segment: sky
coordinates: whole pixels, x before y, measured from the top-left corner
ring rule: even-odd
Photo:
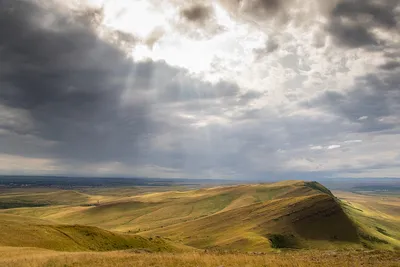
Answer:
[[[264,179],[289,178],[327,178],[400,177],[400,2],[396,0],[201,0],[0,0],[0,174],[61,175],[124,177]]]

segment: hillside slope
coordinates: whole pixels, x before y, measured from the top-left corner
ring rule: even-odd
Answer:
[[[115,231],[132,232],[146,231],[154,229],[201,218],[232,209],[276,199],[318,194],[322,192],[313,188],[303,181],[285,181],[280,183],[218,187],[188,191],[170,191],[158,193],[152,193],[118,199],[114,201],[104,202],[100,205],[92,207],[72,206],[53,206],[45,207],[10,209],[2,212],[6,213],[36,217],[49,220],[53,220],[62,223],[92,225]]]
[[[277,199],[222,212],[200,219],[170,226],[165,228],[152,230],[144,233],[146,235],[158,235],[182,242],[188,245],[201,248],[212,248],[254,251],[263,251],[272,248],[329,248],[343,246],[356,245],[359,241],[356,228],[331,196],[324,194],[317,194],[312,196],[285,198]]]
[[[246,251],[266,251],[276,248],[320,248],[324,249],[362,246],[359,236],[359,225],[353,223],[343,211],[340,204],[329,190],[317,182],[291,181],[283,181],[278,183],[227,186],[185,191],[170,191],[111,198],[95,206],[62,205],[43,207],[10,209],[1,211],[5,214],[14,214],[54,221],[58,224],[75,224],[99,227],[112,231],[120,232],[123,237],[122,244],[126,243],[124,233],[134,234],[155,240],[157,236],[169,240],[174,243],[204,249],[222,249]],[[89,228],[106,233],[110,232],[96,228]],[[62,232],[67,231],[61,226],[57,226]],[[83,230],[74,228],[74,232]]]
[[[177,251],[179,249],[168,242],[160,238],[152,239],[134,235],[127,235],[110,232],[96,227],[79,225],[67,225],[53,224],[47,221],[12,215],[0,215],[0,246],[33,247],[44,248],[63,251],[104,251],[128,249],[144,249],[152,251]]]

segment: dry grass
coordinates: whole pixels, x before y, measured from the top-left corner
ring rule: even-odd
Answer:
[[[39,218],[52,221],[56,224],[74,224],[96,226],[108,230],[141,235],[150,238],[158,236],[168,239],[174,243],[202,249],[221,249],[247,251],[267,251],[272,248],[318,248],[329,249],[361,247],[356,229],[332,197],[327,189],[316,183],[308,183],[301,181],[284,181],[280,183],[227,186],[185,191],[152,192],[135,196],[118,197],[108,196],[102,199],[101,205],[93,207],[80,207],[76,205],[10,209],[2,212]],[[2,242],[0,233],[0,244],[6,245],[35,246],[49,249],[50,240],[59,239],[59,251],[63,247],[77,246],[66,242],[64,236],[59,237],[59,233],[51,231],[56,237],[47,236],[51,239],[43,246],[43,235],[31,235],[32,231],[26,232],[25,227],[17,222],[13,228],[6,227],[6,232],[23,233],[25,237],[10,243],[16,237],[7,235]],[[279,235],[274,245],[270,235]],[[71,234],[72,239],[76,239],[76,234]],[[104,196],[96,195],[98,199]],[[31,243],[25,243],[27,238]],[[90,246],[85,242],[85,247]]]
[[[322,248],[355,247],[359,242],[356,229],[337,204],[329,195],[323,194],[318,195],[277,199],[228,210],[198,219],[148,231],[141,234],[149,236],[159,235],[184,244],[198,248],[215,248],[245,251],[267,251],[271,248],[270,234],[282,234],[278,247],[293,248]]]
[[[105,251],[129,249],[146,249],[150,251],[181,251],[186,248],[180,244],[175,245],[161,238],[146,238],[139,236],[111,232],[100,228],[81,225],[73,225],[53,224],[50,222],[34,218],[25,217],[14,215],[2,214],[0,217],[0,244],[4,246],[21,247],[33,247],[57,250],[62,251]]]
[[[0,213],[0,267],[19,267],[114,266],[133,266],[137,267],[160,266],[212,267],[288,266],[306,267],[321,266],[400,266],[400,251],[394,248],[399,247],[400,233],[399,198],[373,197],[343,193],[338,195],[342,198],[347,216],[324,187],[317,184],[310,185],[300,181],[285,181],[278,184],[229,186],[187,191],[152,192],[131,197],[128,189],[125,195],[91,195],[67,191],[51,206],[35,208],[23,208],[4,210]],[[20,192],[12,192],[8,195],[3,195],[3,199],[23,201],[54,201],[53,197],[57,192],[40,192],[36,194],[30,191],[26,196]],[[140,229],[139,236],[110,232],[100,228],[78,225],[64,225],[64,223],[95,225],[110,230],[126,231]],[[83,207],[78,205],[82,200],[88,202],[101,200],[101,206]],[[194,248],[230,249],[229,253],[206,252]],[[372,248],[391,249],[395,251],[364,251],[362,245]],[[295,250],[271,250],[275,248],[311,248]],[[121,251],[94,252],[126,248],[136,249]],[[360,228],[365,238],[359,239]],[[268,251],[261,254],[253,251]],[[252,255],[243,252],[251,251]],[[152,253],[148,251],[164,251]]]
[[[288,266],[307,267],[318,266],[322,267],[327,266],[339,266],[343,267],[348,266],[400,266],[399,261],[400,257],[399,253],[378,251],[363,252],[359,251],[346,252],[330,251],[308,251],[292,252],[270,253],[263,255],[233,254],[191,253],[174,254],[170,253],[148,253],[126,252],[100,252],[90,253],[84,252],[70,253],[24,248],[19,248],[18,250],[7,248],[0,248],[0,266],[9,267],[34,267],[45,266],[49,267],[84,266],[89,266],[101,267],[105,266],[122,267],[130,266],[141,267],[157,266],[174,267],[178,266],[193,267],[198,267],[203,266],[207,267],[228,266],[234,267],[267,266]]]

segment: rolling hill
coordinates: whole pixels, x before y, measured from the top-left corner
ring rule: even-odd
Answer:
[[[105,251],[131,249],[144,249],[150,251],[178,251],[183,250],[184,246],[177,246],[160,238],[147,238],[135,235],[128,235],[119,233],[115,233],[92,226],[55,224],[44,220],[15,215],[8,215],[2,214],[0,217],[0,246],[29,247],[43,248],[61,251]]]
[[[46,226],[48,231],[71,231],[78,235],[86,230],[101,231],[102,237],[112,233],[121,239],[122,247],[126,245],[126,238],[131,236],[154,240],[158,238],[180,246],[216,250],[255,251],[267,251],[272,249],[295,248],[327,249],[336,248],[361,248],[366,238],[355,218],[344,212],[340,203],[327,188],[316,182],[292,181],[284,181],[278,183],[241,185],[206,188],[195,190],[154,192],[130,195],[123,189],[124,195],[119,197],[117,192],[115,197],[96,195],[96,198],[85,194],[86,202],[77,205],[76,198],[72,200],[70,205],[54,205],[42,207],[30,207],[2,210],[3,214],[24,216],[44,220],[57,226]],[[92,205],[96,199],[103,199],[100,204]],[[62,226],[66,224],[82,226]],[[82,247],[88,250],[88,245]]]
[[[201,248],[255,251],[264,251],[270,248],[327,248],[356,245],[359,241],[356,228],[335,200],[331,196],[324,194],[316,194],[308,196],[278,198],[274,200],[248,205],[234,209],[225,210],[206,217],[144,232],[143,235],[160,235],[181,242],[190,246]]]

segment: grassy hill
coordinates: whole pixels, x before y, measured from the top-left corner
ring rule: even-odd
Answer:
[[[266,184],[227,186],[185,191],[168,191],[129,196],[126,192],[124,197],[109,198],[98,206],[64,205],[55,205],[46,207],[7,209],[3,213],[34,217],[52,221],[59,224],[64,223],[94,226],[113,231],[135,234],[148,238],[159,236],[166,238],[175,243],[203,249],[223,249],[247,251],[265,251],[275,248],[320,248],[353,247],[361,246],[356,227],[344,212],[329,190],[315,182],[293,181],[284,181],[278,183]]]
[[[68,205],[56,205],[34,208],[30,207],[6,210],[2,212],[53,220],[63,223],[81,224],[98,226],[106,229],[129,232],[145,231],[178,223],[189,221],[232,209],[276,199],[317,194],[322,192],[313,188],[304,182],[298,181],[287,181],[273,184],[245,185],[209,188],[197,190],[183,191],[170,191],[128,196],[103,199],[100,206],[83,207],[72,202]]]
[[[323,194],[310,195],[312,196],[284,198],[249,205],[242,207],[221,212],[199,219],[149,231],[142,234],[151,236],[156,234],[176,240],[188,245],[201,248],[213,248],[235,250],[258,251],[264,251],[270,248],[330,248],[342,246],[347,247],[357,245],[359,241],[356,228],[331,196]]]
[[[176,246],[160,238],[145,238],[140,236],[115,233],[95,227],[79,225],[66,225],[56,224],[43,220],[20,216],[2,214],[0,217],[0,246],[31,247],[45,248],[54,250],[65,251],[104,251],[128,249],[145,249],[151,251],[177,251],[182,250],[183,246]]]
[[[46,231],[57,236],[54,240],[73,250],[103,250],[103,241],[111,238],[116,245],[105,246],[104,250],[124,248],[128,246],[135,247],[138,240],[152,240],[151,245],[157,240],[168,241],[164,246],[175,244],[175,248],[180,246],[204,249],[246,251],[267,251],[275,249],[292,248],[324,249],[373,247],[383,248],[379,236],[384,234],[368,231],[360,214],[350,212],[347,207],[343,210],[342,205],[327,188],[316,182],[292,181],[284,181],[279,183],[224,186],[182,191],[142,192],[138,194],[137,188],[130,194],[127,188],[121,189],[123,194],[91,195],[68,190],[60,196],[71,195],[70,205],[67,197],[52,200],[57,204],[41,207],[27,207],[1,210],[0,214],[10,216],[15,215],[44,220],[52,225],[37,224],[31,225],[39,236]],[[91,239],[86,236],[86,231],[99,233],[99,245],[90,246]],[[50,192],[27,195],[31,199],[42,199],[47,196],[47,202],[54,195]],[[72,245],[72,241],[63,239],[71,231],[82,240],[79,244]],[[397,235],[389,231],[393,240],[386,243],[384,248],[392,249],[397,246]],[[7,232],[17,231],[18,220],[16,216],[16,227]],[[17,245],[21,240],[3,245]],[[16,194],[17,199],[21,199],[25,196]],[[29,245],[35,245],[33,240]],[[44,248],[49,246],[40,245]]]
[[[367,248],[391,249],[395,248],[400,249],[400,198],[395,196],[384,196],[380,195],[376,196],[352,193],[348,192],[337,192],[338,195],[341,199],[341,205],[346,213],[357,226],[363,246]]]

